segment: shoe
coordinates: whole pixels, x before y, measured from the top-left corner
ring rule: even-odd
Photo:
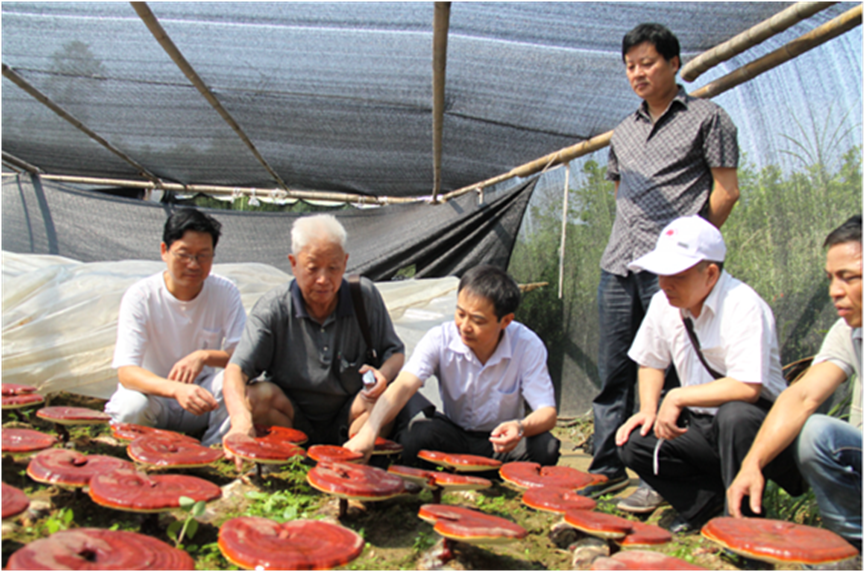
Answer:
[[[611,478],[604,482],[593,484],[578,490],[577,493],[580,495],[591,498],[597,498],[618,491],[627,487],[629,483],[629,479],[627,475],[623,475]]]
[[[700,531],[701,527],[695,525],[686,519],[680,514],[675,517],[668,530],[673,534],[677,534],[681,535],[690,534]]]
[[[644,514],[653,512],[659,507],[667,503],[664,498],[647,484],[643,483],[630,495],[617,504],[617,509],[627,512],[638,514]]]

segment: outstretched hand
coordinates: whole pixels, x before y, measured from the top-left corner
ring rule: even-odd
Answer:
[[[500,424],[491,432],[489,440],[493,445],[493,449],[495,453],[507,453],[514,449],[522,438],[519,423],[516,421],[507,421]]]
[[[752,467],[747,465],[743,465],[738,474],[730,486],[727,491],[727,504],[731,516],[738,518],[743,516],[741,510],[741,505],[745,496],[749,497],[749,503],[751,511],[755,514],[760,514],[762,510],[761,504],[765,481],[761,470],[757,467]]]
[[[232,424],[231,428],[223,438],[223,443],[230,436],[234,434],[242,434],[254,438],[256,435],[254,427],[250,425],[248,429]],[[227,448],[223,445],[224,453],[227,460],[233,461],[238,472],[242,471],[244,460],[241,458],[235,455]]]
[[[186,356],[174,364],[167,377],[170,380],[188,384],[194,383],[198,376],[205,366],[205,355],[199,351],[195,351]]]

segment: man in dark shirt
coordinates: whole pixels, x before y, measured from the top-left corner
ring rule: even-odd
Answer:
[[[610,239],[601,261],[601,276],[598,292],[600,338],[598,366],[602,389],[594,400],[594,457],[589,471],[607,476],[608,482],[585,490],[584,494],[597,496],[625,488],[628,483],[625,468],[616,453],[615,432],[630,416],[634,407],[637,366],[627,355],[653,294],[658,290],[658,276],[646,271],[634,272],[627,270],[628,263],[652,250],[661,230],[674,219],[699,213],[720,229],[738,198],[737,164],[738,156],[736,129],[728,115],[714,103],[690,97],[676,82],[680,61],[678,40],[669,30],[659,24],[640,24],[623,38],[622,54],[629,82],[634,92],[643,99],[641,106],[618,125],[611,140],[607,177],[616,183],[616,215]],[[641,486],[633,496],[620,503],[620,509],[648,513],[663,501],[652,489]]]
[[[367,346],[357,318],[348,282],[343,278],[348,257],[345,251],[346,232],[333,215],[316,215],[298,219],[292,228],[292,253],[289,257],[295,279],[266,293],[249,314],[245,330],[225,372],[223,392],[231,423],[230,433],[254,435],[253,424],[292,427],[307,433],[310,445],[320,443],[341,445],[364,423],[376,400],[403,366],[404,346],[397,336],[380,294],[370,281],[362,279],[361,289],[371,342],[382,363],[377,369],[367,361]],[[377,382],[373,387],[364,390],[361,375],[371,370]]]

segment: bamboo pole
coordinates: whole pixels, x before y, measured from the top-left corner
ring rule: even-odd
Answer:
[[[701,54],[697,56],[682,67],[679,73],[683,80],[690,82],[696,79],[707,70],[733,57],[800,22],[833,5],[838,2],[797,2],[766,20]]]
[[[131,2],[132,6],[160,45],[202,95],[229,125],[279,186],[287,190],[287,186],[276,172],[259,152],[253,143],[240,126],[222,105],[202,79],[173,42],[150,9],[146,2]]]
[[[563,294],[563,284],[564,266],[566,239],[567,218],[568,214],[569,190],[570,164],[567,164],[565,174],[562,221],[561,230],[561,237],[559,253],[559,266],[558,289],[558,298],[562,300]]]
[[[432,202],[436,203],[438,194],[441,190],[442,170],[442,155],[443,121],[445,102],[445,86],[448,32],[449,28],[450,2],[436,2],[434,12],[433,41],[433,104],[432,108],[433,130],[433,172],[434,176],[432,194]]]
[[[3,62],[2,67],[2,75],[14,83],[34,98],[108,150],[135,168],[144,177],[154,182],[159,182],[158,177],[125,153],[89,128],[39,90]]]
[[[813,30],[788,43],[784,46],[706,85],[692,93],[693,97],[708,98],[716,96],[806,52],[860,25],[862,21],[862,4],[855,7]]]
[[[233,187],[217,185],[193,184],[184,184],[161,181],[157,183],[139,180],[92,177],[51,174],[40,174],[41,179],[65,183],[102,186],[137,188],[148,190],[154,189],[184,193],[203,193],[213,195],[234,195],[238,193],[248,195],[256,194],[260,197],[286,198],[306,200],[321,200],[370,205],[404,204],[428,201],[429,197],[375,197],[357,194],[317,191],[286,190],[277,188],[267,189],[248,187]],[[16,176],[18,175],[4,173],[3,176]]]
[[[5,151],[2,151],[2,160],[8,164],[16,168],[21,169],[30,173],[38,175],[42,173],[41,169],[23,160],[16,157]]]

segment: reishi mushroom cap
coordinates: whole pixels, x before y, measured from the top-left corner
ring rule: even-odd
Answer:
[[[61,425],[88,425],[106,423],[110,421],[110,416],[100,411],[83,407],[61,406],[52,406],[39,409],[35,414],[39,417]]]
[[[91,478],[89,484],[89,494],[92,500],[100,505],[123,511],[149,513],[171,510],[179,507],[179,497],[185,496],[197,501],[210,501],[221,497],[221,489],[215,484],[195,476],[172,474],[150,475],[127,469],[118,469],[108,473],[99,474]]]
[[[234,455],[243,459],[263,464],[282,464],[294,456],[306,456],[306,451],[298,445],[288,441],[273,439],[268,437],[262,438],[254,438],[247,435],[237,433],[223,439],[223,446]]]
[[[199,440],[187,435],[178,432],[130,423],[111,423],[110,426],[114,437],[121,440],[132,441],[145,435],[157,435],[180,440],[187,440],[199,444]]]
[[[53,436],[35,430],[19,428],[2,429],[2,453],[22,453],[36,451],[48,448],[57,443],[57,439]]]
[[[556,486],[542,486],[527,489],[522,498],[522,503],[534,509],[556,513],[564,513],[570,510],[593,510],[597,504],[593,499],[579,495],[572,489]]]
[[[113,570],[195,570],[195,562],[189,554],[153,537],[135,532],[89,528],[76,528],[57,532],[48,537],[31,542],[13,553],[8,560],[7,569],[12,570],[84,569]]]
[[[219,531],[218,546],[227,560],[244,569],[285,570],[310,570],[327,569],[347,564],[360,554],[364,546],[364,539],[352,530],[338,525],[316,520],[297,520],[280,523],[267,518],[243,516],[231,519],[222,524]]]
[[[586,510],[570,510],[565,513],[564,519],[566,523],[581,531],[593,536],[608,539],[616,539],[624,537],[633,530],[632,522],[624,518],[609,514]]]
[[[418,517],[434,525],[434,530],[447,539],[474,544],[486,544],[505,543],[524,538],[528,533],[524,528],[506,519],[464,507],[440,504],[425,504],[420,507]]]
[[[10,383],[3,383],[0,387],[0,395],[5,396],[18,395],[36,392],[37,388],[29,385]]]
[[[35,393],[21,393],[23,394],[3,395],[2,398],[2,409],[19,409],[44,402],[44,398],[41,394]]]
[[[675,557],[655,552],[643,550],[623,550],[610,557],[602,557],[595,560],[591,566],[590,570],[703,570],[705,569]]]
[[[330,445],[315,445],[307,448],[307,455],[312,459],[318,462],[345,463],[354,463],[363,460],[363,454],[352,451],[342,446]]]
[[[704,525],[701,531],[702,535],[738,554],[748,557],[778,564],[822,564],[844,560],[856,556],[859,551],[840,536],[829,530],[775,519],[719,517],[711,520]]]
[[[146,434],[132,441],[127,447],[127,454],[134,460],[140,463],[160,467],[186,468],[207,465],[222,458],[224,454],[223,450],[205,447],[195,442],[169,437],[159,434]]]
[[[438,465],[447,467],[456,471],[467,472],[476,472],[494,470],[502,466],[501,461],[477,455],[460,454],[426,450],[420,450],[417,455],[419,458]]]
[[[365,501],[375,501],[384,500],[403,494],[405,487],[401,478],[376,467],[347,463],[338,463],[320,462],[307,473],[307,479],[310,485],[318,490],[341,498]]]
[[[504,464],[500,469],[499,473],[502,479],[516,487],[525,489],[534,487],[549,486],[556,486],[576,490],[606,480],[605,476],[582,472],[571,467],[561,466],[542,466],[538,463],[518,461]]]
[[[103,455],[86,455],[73,450],[63,449],[49,449],[34,455],[30,460],[26,471],[28,476],[35,481],[46,484],[56,484],[69,487],[85,487],[93,476],[119,469],[134,470],[134,465],[130,462],[116,457]]]
[[[16,487],[3,483],[0,487],[0,491],[2,491],[2,519],[6,519],[18,515],[28,508],[30,502],[25,493]]]

